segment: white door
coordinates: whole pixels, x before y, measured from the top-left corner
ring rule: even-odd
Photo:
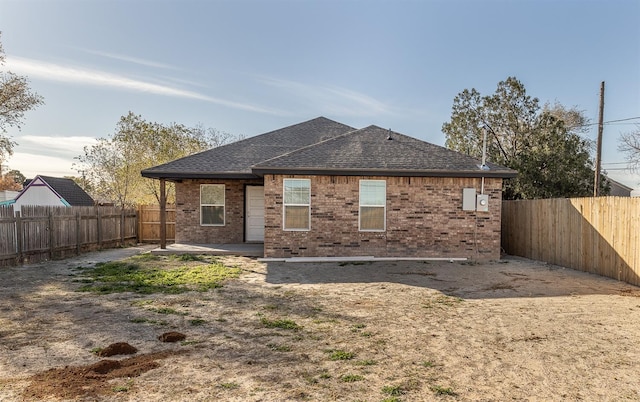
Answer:
[[[264,187],[260,186],[247,186],[246,189],[246,242],[260,242],[264,241]]]

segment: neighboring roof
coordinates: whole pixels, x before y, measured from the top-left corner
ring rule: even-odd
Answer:
[[[94,206],[94,200],[78,185],[71,179],[37,175],[34,179],[25,182],[25,187],[20,194],[16,198],[17,201],[37,180],[39,178],[62,199],[71,206]]]
[[[610,195],[615,196],[631,196],[631,193],[634,189],[619,182],[614,180],[611,178],[607,176],[605,176],[607,181],[610,183]]]
[[[442,176],[487,177],[515,177],[516,171],[498,165],[487,163],[488,169],[480,169],[480,161],[472,157],[389,130],[374,126],[370,126],[292,152],[254,165],[254,172],[259,174],[278,173],[315,174],[359,175],[363,173],[398,176]]]
[[[143,177],[172,179],[191,178],[254,178],[257,176],[252,173],[251,166],[266,160],[282,155],[300,148],[326,140],[354,130],[354,128],[322,117],[225,145],[141,171]]]
[[[142,171],[144,177],[172,179],[191,178],[256,178],[269,173],[292,174],[373,175],[408,176],[491,177],[515,177],[518,172],[501,166],[487,163],[488,169],[481,169],[479,160],[445,148],[375,126],[370,126],[359,130],[321,117],[312,120],[213,149]]]

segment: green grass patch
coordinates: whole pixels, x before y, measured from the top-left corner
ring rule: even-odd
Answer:
[[[207,321],[203,319],[198,318],[196,319],[189,320],[189,323],[193,326],[200,326],[206,323]]]
[[[239,388],[239,384],[238,384],[234,382],[230,382],[226,383],[222,383],[218,385],[219,388],[226,389],[234,389]]]
[[[340,378],[342,382],[355,382],[364,380],[364,378],[362,375],[352,374],[346,374],[348,375],[344,375]]]
[[[189,314],[188,313],[182,312],[179,311],[169,307],[163,307],[159,308],[152,308],[148,310],[158,313],[159,314],[171,315],[169,314],[177,315],[181,315],[185,316]]]
[[[289,346],[287,345],[283,345],[273,344],[271,343],[266,345],[268,348],[274,351],[285,352],[289,352],[293,349]]]
[[[382,388],[382,392],[387,395],[392,396],[399,396],[407,392],[399,385],[394,385],[396,386],[385,386]]]
[[[298,330],[302,328],[299,325],[293,321],[288,319],[270,320],[265,317],[261,317],[261,322],[265,327],[270,328],[277,328],[291,330]]]
[[[198,291],[202,292],[221,287],[224,280],[239,277],[240,269],[225,266],[219,262],[203,264],[199,261],[178,261],[168,258],[163,259],[158,256],[146,257],[147,253],[122,260],[96,264],[95,268],[85,268],[80,274],[84,281],[91,279],[92,283],[81,286],[77,291],[104,294],[126,292],[132,292],[142,294],[151,294],[155,293],[176,294],[192,291]]]
[[[458,394],[450,387],[443,387],[438,385],[434,385],[429,388],[437,395],[442,395],[455,396]]]
[[[355,353],[345,351],[341,350],[331,350],[327,352],[330,353],[329,358],[333,361],[346,360],[350,360],[354,358],[355,357]]]

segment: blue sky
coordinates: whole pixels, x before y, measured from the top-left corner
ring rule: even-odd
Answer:
[[[72,160],[95,138],[111,135],[120,117],[132,111],[151,121],[212,127],[235,134],[255,135],[322,115],[359,128],[374,124],[443,146],[445,139],[440,126],[449,119],[454,96],[466,88],[475,88],[483,94],[492,94],[498,82],[515,75],[540,102],[557,102],[582,109],[593,122],[597,122],[600,81],[606,81],[605,121],[640,117],[640,2],[636,0],[580,1],[443,1],[335,1],[273,0],[200,1],[0,0],[0,28],[7,59],[4,69],[29,76],[34,90],[43,95],[47,104],[27,114],[22,130],[11,129],[9,133],[18,144],[8,165],[30,177],[36,174],[73,175]],[[613,178],[635,188],[640,188],[640,176],[622,171],[624,158],[617,150],[619,133],[632,130],[640,119],[605,125],[602,162]],[[596,138],[595,125],[588,136]]]

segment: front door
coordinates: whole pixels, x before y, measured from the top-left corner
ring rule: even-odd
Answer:
[[[246,214],[245,223],[246,227],[245,232],[245,240],[248,242],[264,242],[264,186],[246,186]]]

